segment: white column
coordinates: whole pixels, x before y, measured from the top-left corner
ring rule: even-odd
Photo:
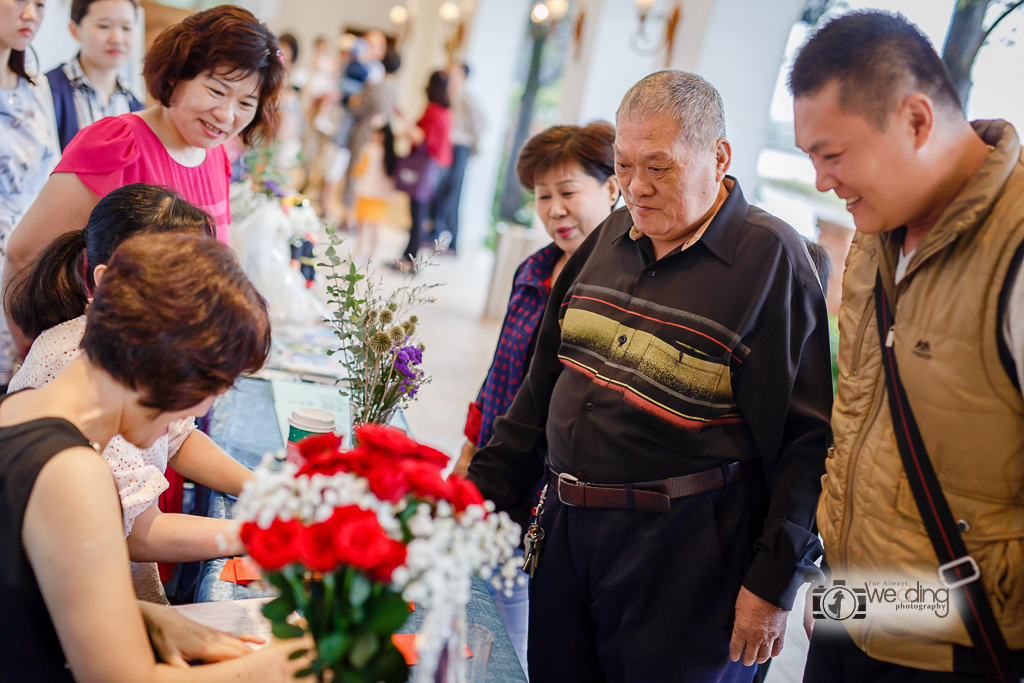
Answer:
[[[511,97],[516,67],[521,54],[525,49],[526,25],[531,4],[528,0],[480,0],[476,7],[474,19],[469,35],[465,61],[472,68],[466,87],[483,111],[486,125],[477,154],[470,158],[465,179],[460,207],[460,244],[480,243],[491,228],[492,210],[508,128],[514,124]]]

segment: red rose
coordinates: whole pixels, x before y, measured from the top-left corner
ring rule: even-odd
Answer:
[[[482,505],[485,500],[473,482],[454,475],[450,475],[448,482],[453,490],[452,502],[453,506],[457,512],[462,512],[470,505]]]
[[[334,452],[340,449],[343,441],[343,437],[336,435],[332,432],[328,433],[308,436],[299,441],[297,445],[300,453],[307,460],[326,451],[329,452]]]
[[[406,477],[414,493],[418,496],[436,499],[450,500],[453,490],[449,483],[442,479],[439,467],[426,462],[412,459],[399,462],[399,466]]]
[[[355,516],[339,524],[334,535],[334,554],[340,562],[365,571],[371,572],[391,557],[394,551],[391,540],[385,533],[372,512],[364,510],[365,514]]]
[[[356,428],[355,436],[360,445],[394,458],[414,457],[420,447],[418,443],[408,437],[406,433],[394,427],[372,424],[363,424]]]
[[[296,520],[283,521],[275,518],[269,529],[262,529],[252,523],[245,524],[240,535],[251,557],[266,571],[276,571],[288,564],[298,561],[300,540],[304,527]]]
[[[323,451],[309,458],[296,475],[312,475],[317,473],[330,476],[340,471],[345,472],[355,472],[359,467],[360,453],[356,451]]]
[[[444,468],[449,463],[449,456],[442,452],[419,443],[416,458],[434,464],[440,468]]]
[[[333,549],[333,537],[336,525],[331,518],[328,522],[320,523],[307,527],[303,527],[303,532],[299,538],[298,548],[300,561],[309,569],[315,571],[326,572],[335,568],[337,564]]]
[[[394,570],[405,563],[406,555],[406,546],[389,538],[389,549],[385,557],[370,573],[372,579],[379,582],[390,582]]]
[[[376,463],[365,474],[371,492],[380,500],[395,503],[407,494],[409,490],[409,484],[405,475],[393,462],[382,460]]]

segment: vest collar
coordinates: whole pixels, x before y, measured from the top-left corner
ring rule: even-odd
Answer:
[[[940,216],[936,224],[920,242],[908,266],[903,282],[909,282],[911,274],[927,260],[961,236],[978,229],[988,217],[1010,175],[1020,160],[1021,154],[1020,141],[1013,126],[1005,120],[979,120],[971,123],[975,130],[985,143],[995,147],[979,171],[966,185]],[[899,250],[902,246],[905,227],[880,235],[881,247],[879,261],[884,281],[891,292],[899,287],[893,287]]]

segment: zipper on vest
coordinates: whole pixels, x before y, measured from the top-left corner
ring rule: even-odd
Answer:
[[[889,329],[886,337],[885,346],[888,348],[892,348],[894,341],[895,325],[892,325]]]
[[[858,328],[854,343],[852,360],[851,361],[851,376],[858,376],[859,369],[861,350],[868,325],[874,317],[872,310],[865,310],[862,315],[861,321]],[[868,308],[873,310],[873,301],[869,299]]]
[[[845,494],[847,502],[847,507],[844,516],[840,547],[843,562],[848,562],[848,542],[853,521],[854,503],[853,488],[854,476],[860,453],[869,432],[877,418],[881,409],[882,397],[885,390],[885,381],[879,376],[872,401],[872,408],[863,426],[851,452],[850,462],[848,468]]]

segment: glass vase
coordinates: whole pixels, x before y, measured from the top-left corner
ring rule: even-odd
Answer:
[[[466,610],[464,605],[449,604],[436,607],[428,611],[423,621],[418,642],[418,664],[413,670],[413,683],[467,683],[467,665],[466,654],[467,632]]]

